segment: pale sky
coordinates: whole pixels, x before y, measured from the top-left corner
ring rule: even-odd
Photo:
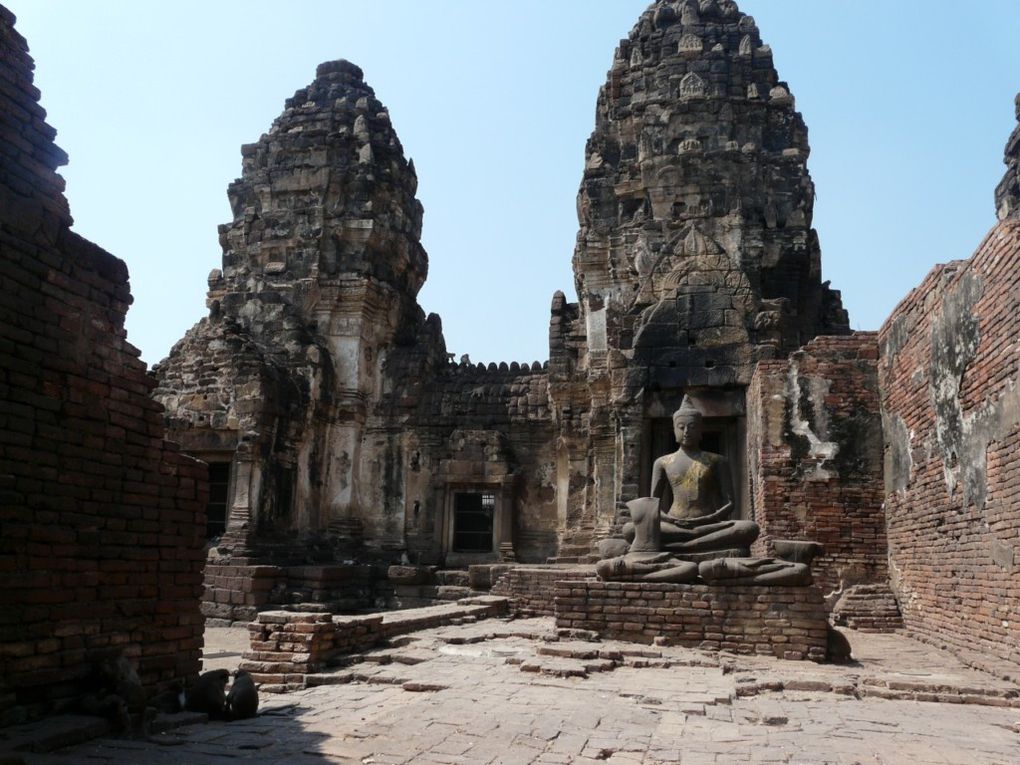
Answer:
[[[571,259],[577,228],[575,201],[598,88],[603,84],[616,47],[648,4],[643,0],[515,0],[505,3],[458,0],[308,0],[274,4],[258,0],[2,0],[14,13],[36,61],[36,85],[70,163],[63,171],[76,231],[128,262],[135,301],[127,318],[128,337],[155,364],[204,312],[206,276],[221,264],[216,226],[231,219],[225,188],[240,172],[240,145],[256,141],[283,109],[284,100],[313,79],[318,62],[345,57],[362,67],[416,166],[431,273],[418,299],[426,311],[441,314],[449,352],[485,362],[547,360],[549,304],[557,288],[574,300]],[[864,2],[844,0],[740,0],[741,10],[754,16],[810,129],[811,171],[818,193],[814,223],[821,240],[824,278],[841,290],[854,329],[876,329],[935,263],[969,257],[994,222],[993,189],[1003,175],[1002,151],[1015,122],[1013,99],[1020,86],[1020,4],[1017,0]]]

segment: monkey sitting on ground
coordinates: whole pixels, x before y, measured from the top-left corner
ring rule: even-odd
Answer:
[[[156,714],[156,708],[146,702],[146,692],[136,671],[126,657],[120,656],[116,658],[106,659],[95,665],[84,683],[86,692],[81,699],[80,706],[85,713],[105,717],[114,725],[116,731],[125,735],[163,745],[177,745],[182,741],[154,738],[151,734],[151,724]]]
[[[91,671],[84,681],[85,693],[81,699],[80,706],[85,713],[105,717],[114,725],[117,732],[132,734],[137,729],[146,735],[145,693],[136,671],[125,657],[121,656],[116,658],[106,659],[93,666]],[[139,718],[140,724],[136,727],[131,720]]]
[[[210,719],[219,720],[226,719],[226,688],[230,675],[229,671],[225,669],[218,669],[202,673],[186,693],[185,710],[209,714]]]
[[[238,669],[234,674],[234,680],[227,698],[227,711],[228,719],[234,720],[251,718],[256,715],[259,701],[257,691],[252,677],[247,671]]]

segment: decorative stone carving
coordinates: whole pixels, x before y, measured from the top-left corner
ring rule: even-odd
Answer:
[[[656,29],[664,29],[674,23],[677,15],[674,6],[667,4],[659,4],[654,13],[653,22]]]
[[[700,9],[698,3],[693,0],[685,0],[681,9],[681,23],[685,26],[697,24],[700,22]]]
[[[706,93],[706,85],[704,81],[700,76],[693,72],[689,72],[680,82],[679,91],[679,95],[681,99],[691,99],[704,97]]]
[[[678,153],[683,154],[687,154],[701,151],[702,145],[698,139],[691,137],[683,140],[680,144]]]
[[[635,269],[639,275],[646,277],[651,274],[656,264],[656,259],[651,251],[647,242],[644,238],[640,238],[635,248],[634,265]]]
[[[770,103],[777,106],[788,106],[792,107],[794,104],[794,98],[784,86],[778,86],[770,90]]]
[[[682,36],[679,43],[679,51],[683,54],[698,54],[702,52],[704,48],[704,44],[701,38],[693,34],[688,33]]]

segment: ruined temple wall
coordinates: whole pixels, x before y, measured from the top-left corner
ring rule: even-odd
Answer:
[[[993,229],[971,259],[937,267],[895,310],[880,331],[881,357],[879,367],[885,440],[885,495],[891,575],[907,628],[920,637],[964,651],[977,651],[1020,664],[1020,464],[1016,459],[1020,448],[1020,358],[1020,219],[1011,216]]]
[[[549,409],[549,372],[537,364],[489,365],[451,364],[426,383],[420,401],[406,422],[407,436],[403,459],[405,512],[408,549],[424,559],[437,555],[443,544],[449,491],[459,488],[501,486],[511,505],[506,540],[513,543],[518,561],[542,562],[556,553],[557,528],[556,479],[556,440]],[[414,502],[420,503],[416,514]]]
[[[13,30],[14,16],[0,7],[0,523],[0,724],[68,703],[82,692],[81,679],[103,658],[126,655],[148,688],[197,674],[202,640],[201,597],[206,466],[182,455],[165,440],[161,409],[149,396],[152,386],[138,351],[125,341],[124,316],[131,301],[126,264],[68,230],[71,220],[57,167],[67,162],[39,105],[25,40]]]
[[[771,555],[773,539],[806,539],[822,543],[826,552],[811,564],[816,582],[828,596],[855,584],[882,582],[887,577],[885,520],[883,512],[882,449],[877,370],[878,347],[876,333],[859,332],[849,336],[825,336],[816,338],[786,360],[759,363],[747,393],[748,455],[754,520],[760,525],[762,533],[755,546],[755,554]]]

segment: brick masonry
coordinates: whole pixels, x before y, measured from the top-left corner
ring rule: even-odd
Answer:
[[[57,169],[68,157],[54,144],[55,130],[45,123],[26,42],[13,28],[14,16],[0,6],[0,529],[0,725],[69,705],[81,691],[81,679],[100,658],[122,655],[130,658],[148,689],[198,673],[203,621],[199,612],[204,556],[204,510],[207,492],[206,466],[178,453],[164,438],[162,408],[148,396],[153,386],[137,350],[126,341],[124,318],[131,301],[126,264],[70,231],[71,218]]]
[[[881,357],[879,367],[885,435],[885,489],[891,577],[909,630],[917,636],[966,652],[978,652],[1020,666],[1020,437],[1020,349],[1020,218],[1014,215],[997,224],[971,259],[936,267],[898,307],[880,331]]]
[[[507,600],[500,597],[483,596],[450,604],[387,613],[345,616],[332,616],[328,614],[306,614],[283,611],[263,611],[250,626],[250,651],[246,652],[239,668],[249,670],[265,692],[281,692],[299,689],[308,686],[310,677],[354,654],[383,644],[391,638],[419,630],[506,614]]]
[[[747,393],[749,467],[753,516],[762,532],[753,552],[771,556],[773,539],[808,539],[822,543],[826,551],[811,564],[816,584],[833,600],[848,587],[887,581],[886,538],[883,498],[882,432],[877,373],[878,346],[876,333],[859,332],[849,336],[817,337],[787,359],[759,362]]]
[[[519,567],[511,568],[499,577],[492,589],[492,594],[505,596],[511,599],[511,610],[516,617],[553,617],[557,611],[555,601],[558,591],[558,583],[562,581],[579,581],[594,575],[593,566],[556,566]]]
[[[605,582],[587,579],[579,582],[558,582],[556,600],[556,627],[564,629],[593,631],[604,639],[617,639],[650,644],[658,639],[674,645],[749,654],[773,655],[784,659],[825,661],[827,648],[827,610],[818,587],[773,587],[751,586],[719,587],[705,585],[659,584],[640,582]]]

